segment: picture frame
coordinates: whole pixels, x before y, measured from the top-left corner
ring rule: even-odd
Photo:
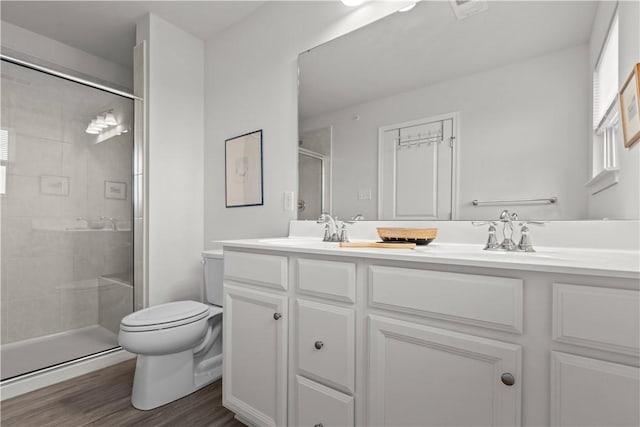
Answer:
[[[67,196],[69,195],[69,186],[70,178],[66,176],[40,175],[40,193],[44,195]]]
[[[125,182],[105,181],[104,198],[106,199],[127,200],[127,185]]]
[[[227,208],[238,207],[255,206],[264,205],[263,188],[263,159],[262,144],[263,132],[261,129],[225,140],[225,202]]]
[[[623,133],[624,147],[629,148],[640,139],[640,63],[636,63],[631,73],[622,86],[618,95],[622,131]]]

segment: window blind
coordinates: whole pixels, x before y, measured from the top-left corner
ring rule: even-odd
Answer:
[[[619,85],[618,80],[618,15],[616,13],[611,24],[604,44],[601,51],[594,71],[593,80],[593,124],[595,130],[604,118],[611,105],[615,102]]]

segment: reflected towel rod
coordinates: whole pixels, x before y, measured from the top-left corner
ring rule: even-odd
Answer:
[[[548,198],[529,199],[507,200],[494,200],[484,201],[474,200],[471,202],[473,206],[478,206],[482,204],[497,204],[520,203],[542,203],[555,204],[559,199],[555,196]]]

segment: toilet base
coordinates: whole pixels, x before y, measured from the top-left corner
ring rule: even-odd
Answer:
[[[190,349],[179,353],[154,356],[138,355],[132,391],[131,402],[134,407],[141,410],[150,410],[166,404],[192,393],[218,379],[222,376],[222,357],[216,356],[201,361],[194,371],[194,352]]]

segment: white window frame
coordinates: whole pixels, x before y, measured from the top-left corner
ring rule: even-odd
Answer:
[[[607,31],[606,37],[601,48],[593,73],[594,86],[593,103],[594,130],[593,132],[591,178],[585,185],[589,188],[592,195],[599,193],[611,187],[619,182],[618,148],[620,144],[620,122],[619,118],[617,96],[610,100],[608,108],[603,116],[599,117],[596,112],[596,77],[604,51],[611,39],[614,28],[619,32],[619,21],[617,7]],[[596,119],[600,122],[595,123]]]
[[[12,132],[8,129],[0,129],[2,133],[0,137],[3,141],[0,142],[0,194],[2,195],[6,194],[7,169],[9,162],[9,144],[12,139]]]

